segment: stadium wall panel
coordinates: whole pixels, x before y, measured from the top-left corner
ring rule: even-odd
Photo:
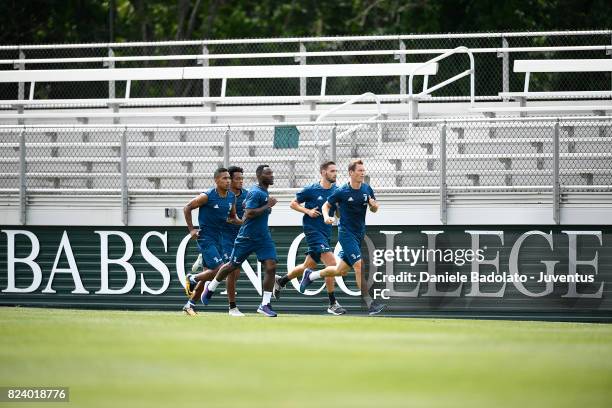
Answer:
[[[364,267],[371,289],[369,293],[388,306],[386,314],[408,316],[466,316],[480,318],[550,319],[557,320],[612,321],[612,228],[608,226],[424,226],[378,225],[368,227],[366,240],[363,244]],[[81,308],[145,310],[180,310],[185,301],[182,281],[197,256],[196,244],[189,240],[185,227],[3,226],[0,235],[0,305]],[[306,247],[299,227],[271,227],[278,253],[278,273],[282,274],[303,260]],[[276,308],[279,312],[324,313],[328,301],[322,280],[312,286],[317,294],[301,295],[289,284]],[[243,267],[237,288],[238,305],[245,311],[254,311],[261,298],[261,267],[252,256]],[[421,280],[424,274],[469,276],[475,271],[480,276],[511,275],[515,273],[525,277],[525,283],[497,282],[434,283]],[[362,313],[363,302],[352,272],[344,280],[338,279],[337,298],[351,313]],[[419,249],[424,252],[429,249],[454,255],[432,261],[415,255]],[[215,297],[208,309],[218,311],[227,310],[225,294]],[[390,276],[406,276],[412,272],[418,279],[414,282],[388,282]],[[560,281],[574,272],[592,281],[575,283]],[[538,283],[540,274],[548,272],[558,281]],[[105,268],[108,272],[108,290],[103,286]],[[393,260],[384,260],[384,250],[389,250]],[[474,250],[473,261],[468,256],[468,250]],[[337,239],[335,230],[332,243]]]

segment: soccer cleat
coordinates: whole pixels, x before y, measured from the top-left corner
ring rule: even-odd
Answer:
[[[327,310],[327,312],[331,314],[336,316],[345,314],[346,312],[346,310],[336,301],[334,304],[329,306]]]
[[[280,298],[280,293],[282,289],[282,287],[279,283],[279,281],[281,278],[281,276],[279,275],[275,275],[275,279],[273,291],[273,296],[275,300],[279,300]]]
[[[263,314],[268,317],[277,317],[277,313],[272,309],[270,304],[266,304],[268,305],[260,305],[257,310],[257,313]]]
[[[378,314],[383,311],[386,307],[386,305],[384,304],[379,304],[374,302],[373,301],[368,309],[368,314],[371,316]]]
[[[192,266],[192,273],[195,274],[203,267],[203,260],[201,252]]]
[[[241,317],[246,316],[236,307],[234,308],[229,309],[229,315],[235,317]]]
[[[187,304],[182,309],[187,315],[192,316],[196,316],[197,314],[197,313],[193,307],[191,305]]]
[[[312,282],[309,277],[313,271],[311,269],[307,268],[304,272],[302,278],[300,282],[300,293],[304,293],[306,289]]]
[[[208,305],[212,296],[214,292],[209,290],[208,288],[210,280],[204,283],[204,289],[201,296],[200,300],[204,305]]]
[[[192,298],[190,297],[194,294],[193,293],[191,286],[191,280],[192,274],[187,274],[185,280],[185,293],[188,298]]]

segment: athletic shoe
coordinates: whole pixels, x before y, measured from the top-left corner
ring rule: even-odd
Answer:
[[[195,274],[203,267],[203,260],[201,252],[192,266],[192,273]]]
[[[235,317],[241,317],[245,316],[237,307],[235,308],[233,308],[229,309],[229,315]]]
[[[272,309],[270,304],[266,304],[268,305],[260,305],[257,310],[257,313],[263,314],[268,317],[277,317],[277,313]]]
[[[282,288],[282,287],[279,283],[280,278],[281,280],[281,276],[279,275],[275,275],[275,279],[273,291],[273,297],[275,300],[279,300],[280,299],[280,295]]]
[[[191,286],[191,280],[192,274],[187,274],[185,280],[185,293],[188,298],[192,298],[191,297],[193,293]]]
[[[300,293],[304,293],[306,289],[312,282],[310,279],[310,275],[314,271],[308,268],[304,271],[302,278],[300,282]]]
[[[191,305],[187,304],[182,309],[187,315],[192,316],[196,316],[197,314],[197,313],[193,307]]]
[[[207,281],[204,285],[204,289],[201,296],[200,300],[204,305],[208,305],[212,296],[214,293],[213,291],[209,291],[208,287],[210,282],[211,281]]]
[[[380,304],[373,302],[372,302],[368,310],[368,313],[370,316],[378,314],[383,311],[386,307],[386,305],[384,304]]]
[[[332,305],[331,305],[328,307],[327,312],[333,315],[337,315],[336,316],[345,314],[347,312],[346,311],[337,301]]]

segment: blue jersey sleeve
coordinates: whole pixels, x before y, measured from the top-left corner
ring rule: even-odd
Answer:
[[[253,209],[261,207],[263,204],[260,203],[260,196],[257,191],[252,191],[250,190],[247,195],[246,199],[245,200],[245,209]]]
[[[376,199],[373,189],[368,184],[368,192],[369,196],[375,200],[376,200]]]
[[[303,189],[296,193],[296,199],[298,203],[305,203],[303,202],[309,201],[310,195],[310,190],[308,187],[304,187]]]
[[[332,207],[333,209],[341,200],[341,189],[337,189],[328,197],[327,201]]]

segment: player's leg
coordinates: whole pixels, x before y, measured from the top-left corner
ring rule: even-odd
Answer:
[[[335,290],[335,277],[328,276],[330,277],[325,277],[325,282],[329,300],[329,306],[327,312],[334,315],[341,315],[346,313],[346,311],[339,303],[335,297],[334,288]],[[333,252],[329,251],[320,254],[320,259],[322,263],[326,266],[336,266],[336,261]]]
[[[362,272],[363,263],[361,260],[352,265],[355,272],[355,276],[358,287],[362,293],[362,297],[366,304],[367,309],[369,315],[375,315],[381,312],[386,308],[385,304],[374,301],[369,295],[367,285],[364,276]]]
[[[236,302],[236,284],[240,273],[240,269],[237,269],[228,276],[227,281],[227,293],[229,305],[229,315],[236,317],[241,317],[245,315],[238,309]]]
[[[263,314],[268,317],[276,317],[277,313],[271,308],[271,299],[275,282],[277,262],[277,255],[275,246],[273,240],[266,240],[259,243],[255,251],[258,259],[264,266],[265,270],[265,274],[263,282],[263,293],[261,305],[258,307],[257,312]]]
[[[227,289],[229,308],[228,312],[231,316],[238,317],[244,316],[237,306],[236,299],[236,284],[241,270],[237,270],[228,276],[227,281]],[[223,252],[223,257],[226,263],[230,261],[237,234],[235,234],[224,231],[222,236]]]
[[[257,310],[257,312],[263,314],[268,317],[276,317],[277,313],[271,308],[271,299],[275,281],[277,262],[276,264],[276,259],[268,259],[261,261],[264,265],[265,270],[265,274],[263,282],[263,292],[262,301],[260,305]]]
[[[214,278],[204,284],[202,295],[199,297],[204,305],[208,305],[219,284],[235,271],[239,271],[240,266],[233,263],[233,262],[229,262],[222,265],[214,277]]]
[[[195,310],[195,306],[198,300],[200,299],[205,287],[206,282],[211,281],[216,275],[221,266],[220,264],[217,268],[208,271],[206,276],[204,276],[198,281],[193,289],[192,295],[190,296],[189,300],[185,306],[185,308],[190,307]],[[191,313],[184,310],[189,314]]]
[[[305,260],[302,264],[298,265],[287,274],[281,277],[276,277],[273,294],[274,299],[279,300],[282,289],[286,286],[288,282],[295,278],[301,277],[305,269],[311,268],[316,268],[318,262],[312,258],[311,254],[307,254]]]

